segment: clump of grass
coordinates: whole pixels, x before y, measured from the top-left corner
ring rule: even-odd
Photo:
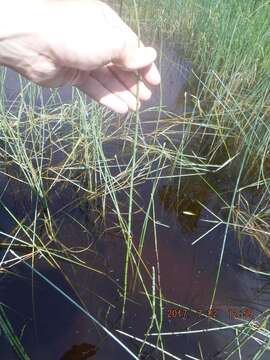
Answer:
[[[208,0],[192,1],[176,1],[161,0],[156,2],[154,6],[152,1],[138,1],[142,25],[142,32],[158,38],[173,39],[181,51],[179,55],[192,61],[194,80],[188,93],[194,103],[195,109],[201,116],[201,123],[218,126],[215,137],[222,140],[221,144],[229,145],[232,136],[237,149],[248,148],[250,161],[264,163],[269,157],[269,96],[270,90],[269,73],[270,65],[268,60],[270,55],[268,16],[270,9],[269,1],[259,1],[250,0],[240,3],[234,0],[213,2]],[[132,23],[132,8],[128,0],[124,4],[126,18]]]

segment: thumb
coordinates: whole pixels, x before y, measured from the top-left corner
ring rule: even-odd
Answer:
[[[155,49],[151,47],[125,47],[121,52],[119,57],[118,58],[113,60],[113,64],[121,68],[122,70],[127,71],[133,71],[141,69],[146,67],[151,64],[156,60],[157,54]]]

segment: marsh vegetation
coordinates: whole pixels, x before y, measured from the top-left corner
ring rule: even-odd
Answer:
[[[1,69],[0,120],[0,248],[0,356],[2,360],[24,359],[86,359],[90,357],[100,359],[269,359],[269,335],[270,176],[270,29],[269,24],[270,4],[269,0],[223,1],[199,0],[124,0],[110,3],[142,38],[145,43],[154,44],[158,49],[162,83],[155,96],[157,102],[125,117],[116,115],[86,98],[76,89],[68,89],[69,97],[57,90],[46,91],[18,77],[18,92],[11,92],[6,69]]]

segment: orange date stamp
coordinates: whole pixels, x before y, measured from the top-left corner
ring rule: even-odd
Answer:
[[[230,320],[239,319],[252,320],[254,317],[253,309],[248,307],[226,306],[219,306],[217,307],[213,307],[210,309],[206,309],[200,308],[196,310],[190,310],[182,308],[171,308],[167,309],[167,318],[171,320],[174,319],[180,319],[185,320],[192,319],[196,318],[201,319],[205,317],[216,319],[222,316],[228,317]]]

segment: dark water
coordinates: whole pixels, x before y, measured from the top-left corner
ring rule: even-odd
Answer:
[[[226,220],[227,212],[218,196],[207,185],[206,180],[229,202],[232,197],[232,189],[235,181],[234,166],[222,172],[203,177],[198,176],[184,177],[180,185],[172,179],[160,180],[154,197],[156,228],[151,223],[147,226],[140,269],[148,292],[152,291],[152,267],[156,273],[156,283],[160,282],[164,301],[162,311],[163,319],[162,332],[184,331],[189,327],[193,330],[219,326],[214,320],[220,320],[227,324],[239,323],[236,317],[250,321],[268,308],[270,297],[268,279],[247,271],[238,264],[242,264],[265,271],[269,271],[268,261],[261,253],[257,244],[246,235],[241,234],[241,242],[237,232],[230,228],[227,237],[221,273],[213,310],[209,312],[224,235],[225,225],[220,225],[194,245],[191,244],[214,226],[208,220],[215,220],[213,213]],[[108,203],[108,213],[105,218],[97,211],[102,208],[98,201],[94,205],[85,199],[75,186],[58,184],[52,190],[49,205],[57,235],[57,242],[48,244],[52,251],[60,251],[75,262],[78,258],[85,263],[77,266],[58,257],[54,267],[48,264],[43,255],[36,259],[35,268],[109,329],[137,355],[141,343],[114,332],[118,329],[143,339],[151,322],[151,310],[136,272],[130,269],[125,319],[121,324],[121,313],[123,300],[124,256],[126,250],[123,235],[116,225],[117,220]],[[29,269],[30,259],[10,268],[4,266],[9,272],[0,272],[0,302],[8,306],[6,312],[10,321],[31,359],[38,360],[130,359],[128,354],[64,296],[58,292],[46,281]],[[164,349],[182,359],[188,359],[188,355],[201,359],[201,351],[204,359],[225,359],[233,347],[225,348],[236,336],[232,329],[195,335],[187,334],[164,337]],[[2,232],[26,239],[22,229],[15,231],[16,223],[9,214],[7,209],[28,225],[34,220],[36,199],[26,187],[2,174],[0,180],[2,192],[0,214]],[[170,111],[183,113],[183,94],[189,66],[182,67],[180,62],[175,68],[170,60],[164,68],[164,101]],[[149,203],[153,183],[148,181],[136,187],[137,212],[134,209],[132,230],[134,244],[138,246],[146,209]],[[0,340],[0,360],[18,359],[2,333]],[[242,348],[242,359],[252,359],[259,345],[251,338]],[[160,353],[144,345],[140,359],[163,359]],[[244,193],[251,206],[256,206],[261,195],[258,190],[249,190]],[[44,243],[48,242],[44,223],[40,220],[36,231]],[[121,191],[118,195],[122,211],[127,210],[127,196]],[[12,98],[16,91],[11,72],[7,94]],[[144,132],[151,131],[153,123],[144,122]],[[10,239],[1,234],[2,249]],[[157,338],[149,336],[147,340],[155,345]],[[107,152],[115,152],[113,145],[108,145]],[[157,89],[153,104],[157,104],[159,94]],[[14,251],[21,255],[25,252],[18,247]],[[211,320],[203,317],[209,313],[215,319]],[[229,359],[239,359],[237,352]],[[261,359],[268,359],[270,354],[266,353]],[[70,97],[64,94],[65,101],[71,101]],[[10,253],[4,261],[13,259]],[[155,325],[150,332],[157,332]],[[160,279],[157,274],[159,263]],[[156,296],[160,295],[157,285]],[[87,266],[100,272],[91,271]],[[158,263],[156,252],[156,245],[158,250]],[[156,308],[160,304],[156,299]]]
[[[161,184],[158,189],[156,199],[156,218],[167,226],[157,226],[158,249],[163,297],[173,303],[164,305],[163,313],[164,319],[163,332],[181,331],[192,325],[194,330],[217,326],[214,321],[203,319],[202,315],[188,311],[173,304],[179,304],[207,315],[211,299],[224,232],[222,225],[192,247],[191,243],[210,228],[203,220],[211,219],[210,213],[198,205],[194,199],[200,199],[213,211],[220,215],[220,203],[200,179],[194,178],[192,184],[189,179],[177,197],[177,186]],[[125,359],[129,357],[125,352],[92,323],[90,319],[75,308],[72,304],[37,275],[33,275],[27,266],[22,263],[10,269],[11,275],[1,275],[1,302],[9,306],[7,312],[17,334],[22,333],[22,341],[31,359],[77,359],[67,354],[77,349],[96,346],[97,351],[93,358],[98,359]],[[125,249],[122,235],[117,229],[101,232],[94,228],[92,218],[85,219],[85,210],[67,206],[65,215],[61,214],[56,223],[61,225],[57,238],[70,248],[72,247],[90,248],[79,258],[85,260],[86,264],[107,274],[109,278],[77,266],[72,266],[64,261],[57,261],[61,269],[72,285],[72,289],[58,270],[53,269],[41,259],[37,260],[36,267],[45,276],[88,310],[93,315],[110,329],[121,329],[120,319],[122,299],[119,285],[123,280],[123,262]],[[238,265],[241,261],[239,249],[234,231],[229,231],[220,280],[212,315],[228,324],[236,323],[235,317],[253,318],[268,308],[269,294],[269,285],[264,279],[241,269]],[[188,354],[199,357],[199,342],[206,359],[223,359],[225,355],[218,355],[230,341],[234,334],[230,329],[215,334],[170,336],[164,339],[166,349],[181,358]],[[130,291],[130,300],[127,304],[126,317],[123,330],[141,338],[146,331],[151,312],[144,296],[139,293],[143,290],[138,281],[134,292]],[[156,266],[153,226],[148,227],[143,253],[143,259],[148,270]],[[19,198],[10,196],[14,191],[9,187],[2,200],[8,208],[22,217],[22,210],[31,214],[31,205],[22,194],[23,207],[18,209]],[[258,258],[258,249],[245,237],[244,256],[244,264],[267,269],[267,264]],[[52,207],[56,212],[71,201],[74,195],[70,189],[63,191],[59,190]],[[144,213],[137,213],[133,218],[133,228],[134,242],[138,242],[144,217]],[[15,360],[16,356],[12,353],[9,343],[1,336],[1,359]],[[253,342],[249,341],[242,353],[245,359],[251,359],[258,346]],[[147,204],[151,183],[146,183],[139,188],[141,194],[146,195],[140,205]],[[138,353],[138,343],[120,336],[134,353]],[[161,359],[159,353],[150,351],[145,347],[145,359]],[[2,228],[12,227],[12,220],[8,225],[8,215],[1,210]],[[141,269],[147,287],[151,290],[151,280],[145,271]],[[107,217],[107,229],[114,223],[113,217]],[[134,286],[135,276],[130,273],[130,288]],[[184,215],[183,210],[195,213],[195,217]],[[88,232],[83,231],[75,219],[84,225]]]

